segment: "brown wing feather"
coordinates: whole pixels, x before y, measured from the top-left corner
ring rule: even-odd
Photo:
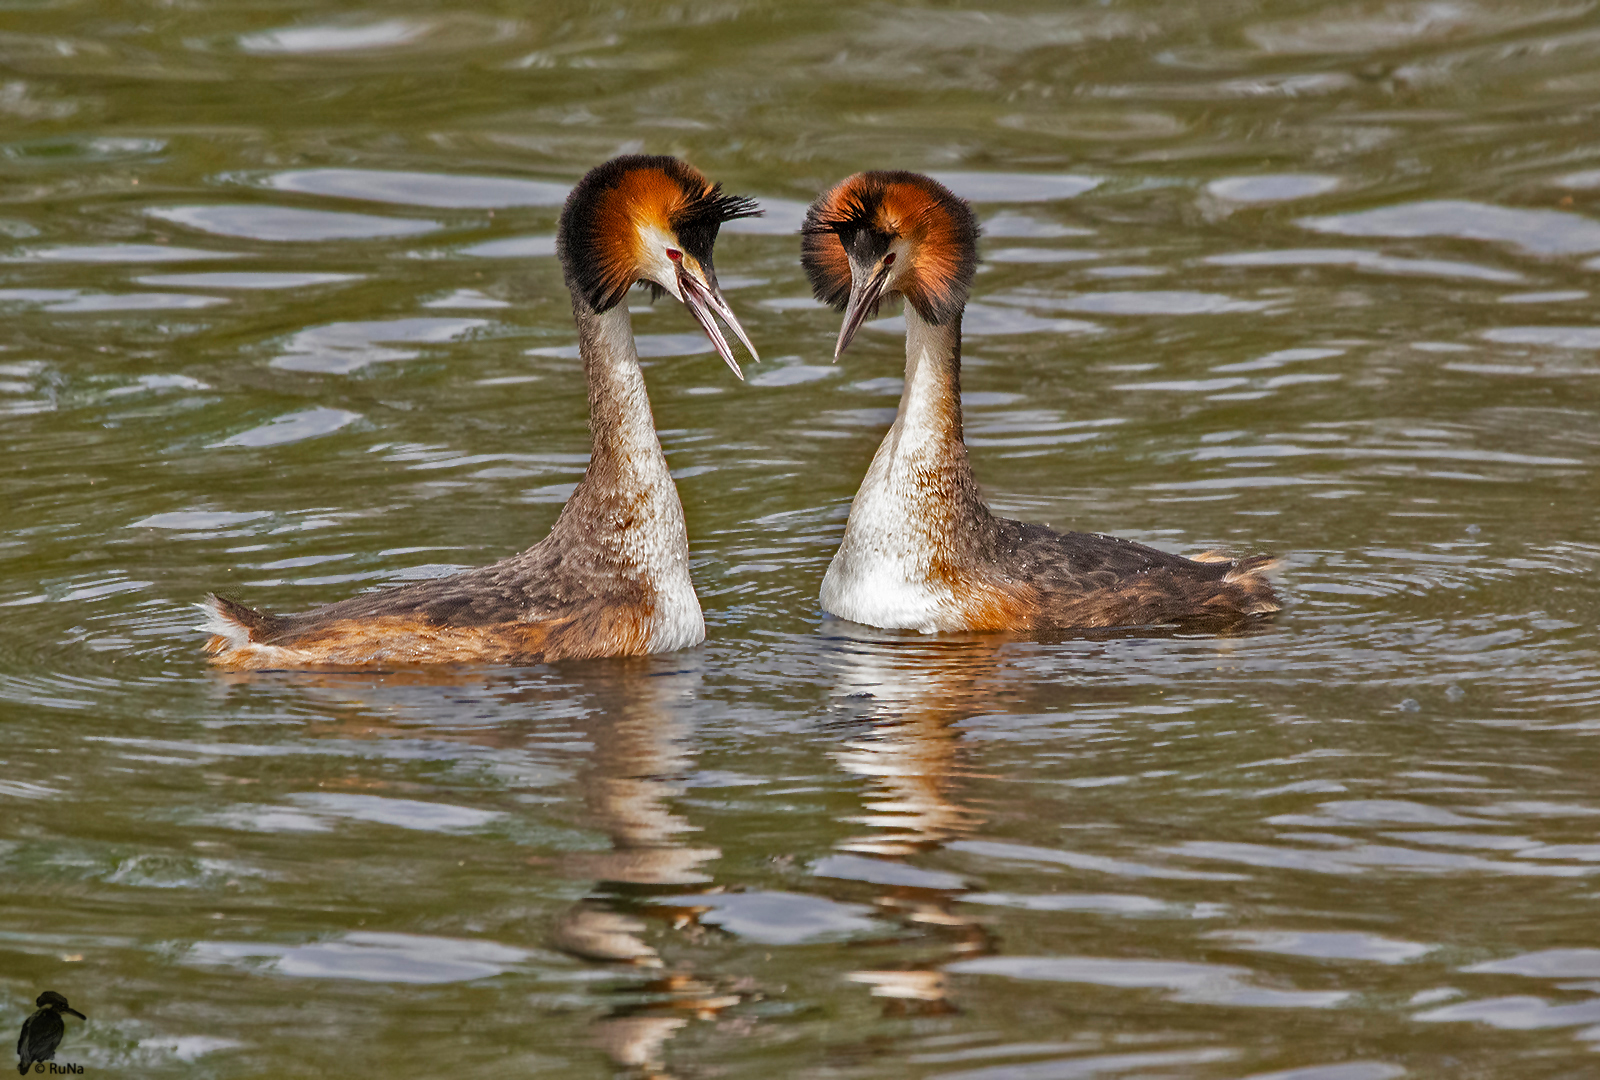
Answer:
[[[1112,536],[1074,532],[1060,533],[1038,524],[994,519],[992,572],[1018,591],[1032,592],[1036,606],[1028,628],[1040,630],[1193,623],[1268,614],[1282,607],[1264,573],[1274,560],[1260,555],[1238,560],[1193,560]]]
[[[253,609],[235,599],[218,594],[211,594],[208,598],[216,612],[221,616],[237,624],[245,630],[250,640],[261,640],[279,631],[282,620],[279,617]]]
[[[501,562],[450,576],[378,591],[292,615],[270,615],[218,597],[215,613],[249,632],[247,642],[239,635],[216,635],[208,645],[217,665],[238,669],[455,662],[532,663],[567,658],[638,654],[647,649],[654,602],[649,584],[591,550],[563,550],[548,540]]]

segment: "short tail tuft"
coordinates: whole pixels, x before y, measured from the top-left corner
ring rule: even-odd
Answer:
[[[1266,555],[1253,555],[1236,560],[1224,579],[1231,582],[1253,577],[1259,577],[1277,568],[1280,561],[1279,557]]]
[[[1250,602],[1245,608],[1245,613],[1253,615],[1273,613],[1280,610],[1282,606],[1266,576],[1267,572],[1277,567],[1280,561],[1276,556],[1254,555],[1236,560],[1223,579],[1226,583],[1238,585],[1248,591]]]
[[[206,615],[206,621],[199,629],[213,635],[207,645],[207,651],[214,656],[227,651],[244,649],[253,641],[258,642],[270,636],[279,621],[277,617],[258,611],[230,598],[210,593],[205,602],[195,605]]]

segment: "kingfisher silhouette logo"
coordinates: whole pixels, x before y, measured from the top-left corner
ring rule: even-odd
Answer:
[[[54,1063],[55,1052],[65,1033],[65,1024],[61,1014],[68,1014],[86,1021],[86,1016],[69,1006],[67,998],[54,991],[44,991],[36,1000],[37,1009],[23,1024],[17,1045],[19,1074],[26,1076],[31,1070],[34,1074],[57,1075],[81,1074],[85,1071],[81,1065]]]

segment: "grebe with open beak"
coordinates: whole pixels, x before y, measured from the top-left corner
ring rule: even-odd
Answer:
[[[685,304],[737,377],[743,374],[716,321],[720,318],[756,356],[746,334],[722,298],[712,263],[713,246],[722,222],[759,213],[752,200],[726,194],[693,168],[672,157],[635,155],[616,158],[590,171],[570,194],[559,221],[557,248],[571,296],[588,390],[592,448],[587,470],[546,538],[527,550],[490,566],[359,596],[295,615],[270,615],[213,594],[204,605],[212,663],[232,669],[339,668],[446,662],[532,663],[551,660],[666,652],[698,644],[706,637],[702,613],[689,573],[687,539],[682,506],[659,443],[635,346],[625,294],[641,281]]]
[[[1042,525],[997,518],[981,499],[963,439],[960,373],[961,320],[977,262],[977,226],[969,206],[936,180],[910,172],[866,172],[849,177],[811,205],[803,229],[803,262],[817,298],[845,312],[835,351],[836,360],[881,301],[898,293],[905,298],[906,374],[899,410],[852,503],[843,540],[825,575],[820,596],[825,611],[873,626],[935,632],[994,630],[1034,631],[1235,622],[1280,609],[1264,571],[1274,560],[1258,555],[1235,560],[1212,551],[1190,559],[1106,535],[1054,531]]]

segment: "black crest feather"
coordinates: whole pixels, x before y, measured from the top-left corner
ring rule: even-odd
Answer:
[[[662,203],[658,209],[686,252],[700,262],[713,282],[712,251],[722,222],[762,214],[753,199],[727,194],[691,166],[674,157],[662,155],[624,155],[591,169],[577,184],[566,201],[558,226],[557,247],[569,287],[599,313],[619,304],[630,286],[639,280],[631,246],[633,224],[607,213],[609,197],[638,173],[656,173],[669,183],[651,191]]]
[[[881,256],[895,239],[903,236],[912,242],[916,272],[900,289],[926,320],[939,325],[959,315],[966,302],[977,263],[978,226],[968,204],[930,176],[906,171],[873,171],[855,174],[820,196],[809,209],[802,230],[802,261],[816,299],[839,310],[847,305],[851,287],[851,257],[867,266]]]
[[[703,193],[691,199],[670,218],[672,227],[687,252],[706,265],[710,265],[714,246],[721,224],[734,219],[759,216],[764,214],[753,198],[723,193],[720,184],[715,184]]]

